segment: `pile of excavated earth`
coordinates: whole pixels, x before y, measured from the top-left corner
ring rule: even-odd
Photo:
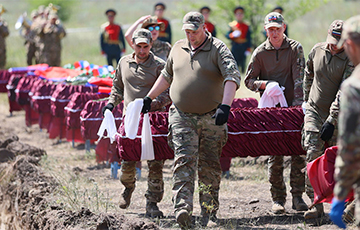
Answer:
[[[61,203],[49,202],[54,197],[50,195],[56,190],[58,185],[53,177],[46,175],[39,164],[43,155],[47,155],[45,151],[21,142],[17,136],[0,128],[0,229],[100,229],[160,229],[156,224],[146,220],[136,219],[127,219],[124,215],[107,213],[94,213],[85,208],[75,211],[69,210],[65,210]]]

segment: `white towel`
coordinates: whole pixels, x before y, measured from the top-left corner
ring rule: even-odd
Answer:
[[[103,137],[111,138],[110,139],[111,144],[113,143],[115,139],[115,135],[117,134],[117,131],[114,117],[112,113],[109,109],[106,109],[104,113],[104,118],[97,133],[97,134],[99,137],[98,141]],[[106,130],[107,132],[107,136],[104,136],[104,131]]]
[[[144,115],[142,127],[141,142],[141,147],[142,151],[141,156],[141,160],[153,160],[155,159],[154,152],[152,136],[150,124],[149,115],[148,113],[144,114]]]
[[[143,106],[143,99],[139,98],[138,98],[133,101],[129,103],[127,107],[126,114],[124,122],[126,137],[130,138],[131,140],[135,139],[138,131],[139,123],[141,115],[141,110]]]
[[[279,102],[281,107],[288,107],[283,91],[286,88],[284,87],[280,87],[278,83],[276,82],[271,82],[269,83],[268,83],[264,92],[259,102],[258,108],[275,107]]]

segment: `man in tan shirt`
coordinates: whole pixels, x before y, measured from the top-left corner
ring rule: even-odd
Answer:
[[[220,159],[222,148],[227,140],[227,121],[231,104],[240,83],[240,73],[233,55],[223,42],[216,38],[212,37],[210,33],[206,31],[204,16],[198,12],[190,12],[183,17],[183,29],[186,35],[186,39],[179,40],[173,47],[171,51],[165,67],[157,81],[144,100],[143,112],[149,111],[151,101],[158,95],[170,86],[170,96],[173,102],[169,112],[169,130],[168,139],[175,155],[173,173],[173,198],[176,220],[182,228],[191,228],[191,214],[193,210],[193,199],[196,170],[198,172],[200,192],[199,190],[201,210],[201,226],[207,226],[209,219],[216,221],[216,214],[219,207],[219,194],[221,174]]]
[[[128,104],[137,98],[142,98],[147,94],[160,74],[160,71],[164,68],[165,62],[160,58],[156,56],[150,51],[152,43],[152,36],[150,31],[145,29],[139,29],[133,33],[132,42],[132,46],[135,52],[120,59],[116,71],[116,75],[114,79],[110,97],[108,104],[103,109],[103,114],[107,108],[112,111],[114,107],[124,100],[124,115]],[[163,213],[158,208],[157,203],[161,201],[164,193],[163,171],[164,160],[150,160],[147,162],[149,167],[148,182],[148,188],[145,195],[146,199],[146,216],[151,217],[162,217]],[[120,198],[120,208],[125,209],[130,205],[131,197],[135,187],[135,168],[137,161],[130,161],[122,160],[121,168],[122,173],[120,179],[121,183],[126,187]],[[168,96],[168,91],[166,91],[155,99],[152,104],[152,111],[160,110],[171,102]]]
[[[271,12],[265,18],[265,27],[268,37],[266,41],[256,48],[253,54],[246,73],[245,84],[250,90],[258,92],[262,95],[268,83],[273,82],[277,82],[279,86],[285,87],[284,93],[288,106],[301,105],[303,96],[302,91],[302,84],[304,65],[304,56],[302,47],[300,43],[287,37],[284,33],[286,26],[283,16],[276,12]],[[270,190],[273,202],[272,211],[276,214],[285,213],[284,205],[286,200],[286,188],[283,176],[283,155],[269,156],[269,180],[271,184]],[[301,197],[305,189],[305,174],[301,171],[305,166],[305,159],[301,156],[291,156],[291,167],[290,180],[291,192],[293,197],[292,202],[292,208],[298,211],[304,211],[309,209]]]

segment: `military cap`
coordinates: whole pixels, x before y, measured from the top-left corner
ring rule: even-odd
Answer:
[[[265,16],[264,20],[265,28],[267,29],[271,27],[276,27],[280,28],[284,23],[284,21],[285,21],[283,17],[280,13],[276,12],[272,12]]]
[[[340,47],[342,46],[345,40],[349,38],[350,34],[355,34],[360,35],[360,15],[356,15],[358,16],[354,16],[345,21],[344,26],[343,24],[343,29],[342,33],[341,38],[338,43],[337,46]]]
[[[204,16],[199,12],[190,12],[186,14],[183,19],[183,25],[182,30],[188,29],[191,30],[197,30],[200,26],[204,24],[205,22]]]
[[[134,32],[132,37],[133,41],[135,44],[144,43],[150,44],[152,41],[152,35],[150,31],[146,29],[142,28],[140,29],[139,29]]]
[[[156,25],[160,26],[160,27],[163,31],[165,28],[165,24],[163,22],[159,22],[157,21],[157,17],[155,16],[153,16],[149,18],[144,21],[141,27],[142,28],[147,28],[147,27],[152,25]]]
[[[38,11],[36,10],[32,10],[30,16],[32,18],[36,17],[37,15],[38,17]]]
[[[211,12],[211,9],[207,6],[203,6],[205,7],[202,7],[199,11],[201,14],[203,10],[208,10],[206,11]]]
[[[107,14],[111,12],[114,13],[114,15],[116,15],[116,11],[113,9],[108,9],[107,11],[106,9],[105,15],[109,15]]]
[[[344,22],[341,20],[334,20],[329,27],[328,31],[328,35],[326,41],[327,43],[336,45],[339,41],[341,37]]]
[[[43,14],[45,10],[45,6],[44,5],[40,5],[37,10],[38,12],[38,14]]]
[[[233,12],[234,12],[235,15],[236,11],[240,10],[244,12],[244,8],[241,6],[236,6],[238,7],[234,8]]]
[[[154,10],[159,9],[160,9],[160,8],[164,10],[166,9],[166,7],[164,3],[160,2],[156,4],[155,4],[154,8],[156,9]]]
[[[282,7],[281,6],[277,6],[271,11],[278,11],[276,10],[283,12],[284,11]]]

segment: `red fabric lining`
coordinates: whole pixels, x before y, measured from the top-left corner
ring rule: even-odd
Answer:
[[[305,153],[302,149],[300,141],[301,137],[300,132],[303,121],[303,115],[301,106],[286,108],[265,108],[261,109],[255,108],[240,108],[232,109],[229,118],[228,126],[229,132],[227,144],[223,148],[222,156],[229,157],[240,157],[268,155],[304,155]],[[153,135],[160,134],[164,135],[160,137],[153,136],[155,156],[156,160],[173,158],[173,153],[167,144],[167,139],[168,125],[167,120],[168,112],[155,112],[150,114],[150,124],[157,124],[156,126],[151,125]],[[117,137],[118,148],[120,156],[125,160],[134,161],[139,161],[141,152],[140,137],[133,140]],[[123,136],[125,136],[123,123],[117,131]],[[142,120],[141,118],[138,135],[141,134]],[[273,133],[248,133],[251,132],[260,132],[276,131]],[[235,134],[239,132],[245,133]]]
[[[319,157],[313,161],[307,164],[307,171],[309,178],[311,184],[314,190],[314,204],[320,203],[324,202],[331,203],[333,196],[333,191],[335,184],[334,176],[336,155],[337,155],[338,147],[334,146],[326,149],[323,155]],[[354,195],[353,190],[348,194],[346,201],[351,201],[354,199]]]
[[[3,92],[7,92],[7,90],[6,85],[7,85],[11,75],[8,70],[0,70],[0,93]]]

